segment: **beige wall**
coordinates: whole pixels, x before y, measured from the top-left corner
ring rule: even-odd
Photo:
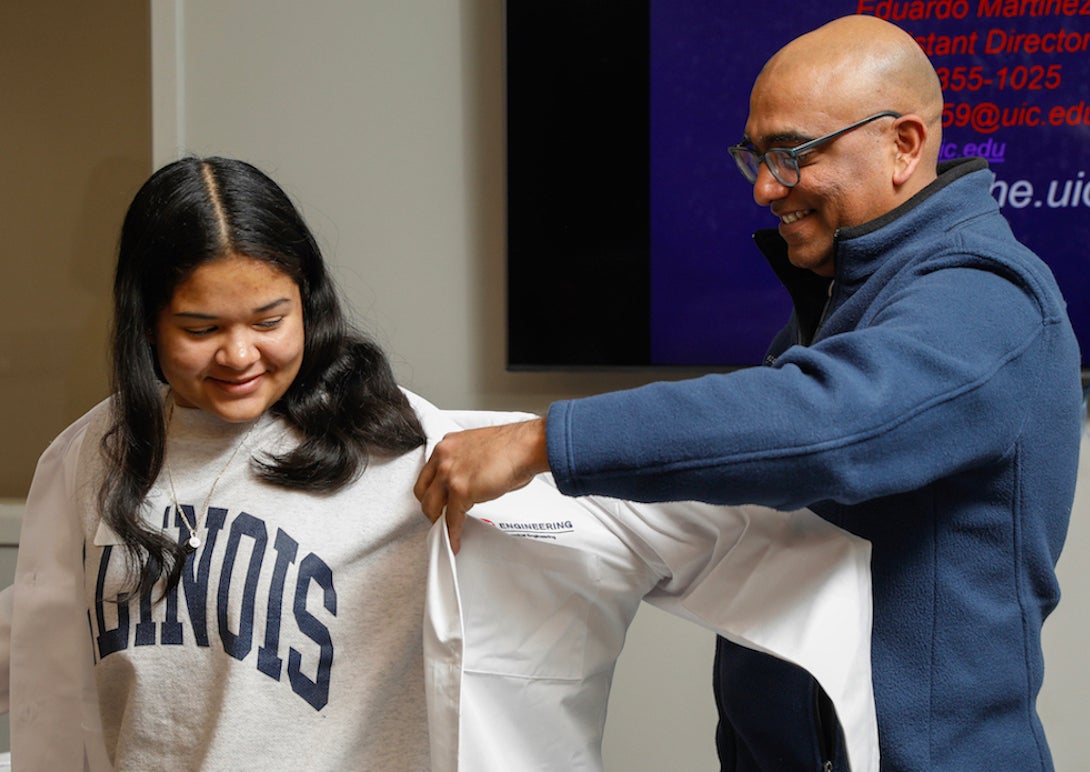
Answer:
[[[151,137],[149,9],[146,2],[131,0],[106,2],[3,0],[0,4],[0,147],[5,181],[0,188],[0,238],[3,266],[0,300],[5,315],[0,334],[0,497],[24,497],[37,457],[56,433],[107,394],[106,344],[111,270],[120,219],[135,189],[151,169]]]

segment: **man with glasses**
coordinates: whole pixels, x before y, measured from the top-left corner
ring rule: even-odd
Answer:
[[[935,71],[913,38],[873,16],[850,16],[830,23],[788,44],[767,63],[755,80],[743,140],[729,150],[757,200],[777,219],[777,229],[759,232],[755,239],[792,295],[795,312],[770,346],[766,366],[554,404],[542,420],[451,436],[437,448],[416,485],[423,509],[434,521],[444,512],[455,538],[466,509],[550,470],[566,494],[600,494],[643,501],[692,499],[725,504],[757,503],[780,508],[806,507],[872,543],[874,618],[871,650],[883,769],[1050,769],[1051,759],[1034,703],[1043,678],[1040,626],[1059,598],[1054,566],[1065,536],[1075,484],[1081,408],[1079,352],[1059,291],[1046,265],[1015,239],[989,192],[993,177],[982,158],[938,163],[943,97]],[[835,717],[817,683],[795,667],[719,639],[715,667],[719,754],[724,770],[844,769],[845,763]]]

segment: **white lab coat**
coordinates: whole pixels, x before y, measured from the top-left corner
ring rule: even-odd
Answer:
[[[842,724],[853,770],[878,770],[877,730],[870,676],[870,545],[807,512],[781,513],[758,507],[715,507],[701,504],[637,505],[606,499],[564,497],[546,475],[497,501],[478,505],[466,525],[460,555],[453,556],[442,521],[428,535],[431,554],[424,633],[429,720],[434,772],[547,769],[601,769],[601,741],[613,667],[641,598],[743,644],[791,661],[813,673],[833,701]],[[32,488],[21,538],[15,588],[0,593],[0,666],[9,672],[10,695],[0,686],[0,710],[12,705],[11,730],[18,769],[107,769],[85,618],[70,611],[83,606],[79,519],[70,509],[75,497],[61,486]],[[513,414],[445,412],[410,394],[432,444],[454,429],[515,419]],[[45,452],[39,470],[74,458]],[[43,717],[65,732],[38,733]],[[56,479],[75,479],[58,469]]]
[[[871,596],[869,543],[824,521],[810,511],[780,512],[759,506],[727,507],[689,502],[645,505],[595,497],[570,498],[560,495],[547,474],[499,500],[476,505],[466,523],[459,555],[453,556],[445,528],[434,528],[428,537],[431,555],[425,624],[425,650],[433,771],[487,772],[505,770],[599,770],[606,709],[614,665],[641,599],[741,644],[792,662],[811,672],[832,699],[844,731],[850,764],[855,771],[879,770],[879,750],[870,669]],[[462,427],[510,421],[510,414],[440,412],[414,401],[431,442]]]

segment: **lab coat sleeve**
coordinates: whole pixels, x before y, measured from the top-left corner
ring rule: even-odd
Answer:
[[[0,592],[0,713],[8,713],[10,706],[10,656],[12,603],[13,587],[9,586]]]
[[[9,674],[10,686],[12,761],[16,769],[109,769],[102,739],[88,633],[87,613],[82,592],[82,536],[76,501],[75,473],[89,413],[56,438],[39,460],[26,503],[14,584],[10,591],[11,611]]]
[[[650,546],[667,569],[667,576],[644,599],[675,615],[694,622],[738,644],[793,663],[810,672],[831,698],[841,721],[852,770],[870,770],[879,768],[879,748],[870,659],[872,608],[869,542],[834,526],[808,510],[783,512],[760,506],[718,506],[686,501],[651,505],[594,498],[587,505],[598,505],[630,534],[625,540]]]

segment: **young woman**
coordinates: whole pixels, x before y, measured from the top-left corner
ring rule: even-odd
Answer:
[[[40,463],[27,508],[79,519],[80,537],[56,545],[64,562],[81,562],[81,587],[66,587],[62,576],[48,594],[71,612],[73,642],[57,631],[34,631],[32,622],[12,626],[25,640],[56,640],[68,652],[29,658],[22,671],[12,641],[13,754],[27,762],[34,749],[20,745],[26,723],[64,721],[58,713],[93,698],[77,717],[89,757],[102,750],[116,769],[315,768],[344,769],[422,770],[429,767],[421,646],[427,523],[410,491],[422,462],[423,431],[380,350],[347,324],[318,247],[296,208],[277,184],[247,163],[219,158],[186,158],[157,171],[138,192],[124,220],[115,280],[112,396],[57,438]],[[33,674],[73,666],[73,659],[94,658],[94,684],[81,695],[41,690]],[[42,768],[82,767],[79,747],[63,749],[48,740],[40,746]],[[36,573],[31,588],[15,595],[16,606],[42,602],[34,594],[50,577]]]

